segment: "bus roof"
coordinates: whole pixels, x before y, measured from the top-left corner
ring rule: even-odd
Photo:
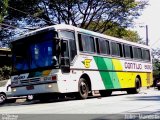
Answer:
[[[75,30],[75,31],[88,34],[99,37],[106,39],[108,39],[114,41],[121,42],[126,44],[133,45],[145,48],[150,49],[150,47],[146,45],[141,44],[133,42],[119,38],[114,37],[106,35],[101,33],[95,32],[88,30],[72,26],[72,25],[58,24],[59,25],[54,25],[55,29],[62,29]]]
[[[81,33],[84,33],[99,37],[106,39],[108,39],[112,41],[115,41],[131,45],[133,45],[145,48],[150,49],[150,47],[146,45],[140,44],[133,42],[118,38],[110,36],[100,33],[95,32],[88,30],[72,26],[73,25],[60,24],[55,25],[49,26],[42,28],[29,32],[28,33],[21,36],[17,39],[13,40],[14,41],[18,41],[16,40],[22,39],[26,37],[28,37],[36,34],[39,33],[46,31],[53,30],[57,30],[64,29],[71,30],[75,31],[74,30]]]

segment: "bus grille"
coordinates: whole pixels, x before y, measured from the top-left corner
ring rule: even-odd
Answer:
[[[22,80],[20,81],[22,85],[23,84],[34,84],[40,82],[40,78],[31,78],[33,79]]]
[[[20,82],[23,84],[28,84],[30,82],[27,80],[21,80]]]

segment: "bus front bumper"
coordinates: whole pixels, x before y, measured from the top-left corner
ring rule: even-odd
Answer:
[[[28,95],[32,94],[32,95],[36,94],[51,93],[58,93],[59,92],[58,89],[57,83],[48,83],[46,84],[42,84],[34,85],[22,86],[12,87],[12,95],[15,96],[19,96]]]

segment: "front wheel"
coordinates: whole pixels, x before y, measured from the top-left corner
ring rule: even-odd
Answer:
[[[0,104],[4,104],[6,100],[6,95],[2,93],[0,93]]]
[[[80,78],[78,85],[79,92],[77,93],[76,98],[81,99],[86,99],[88,97],[89,89],[87,81],[83,78]]]

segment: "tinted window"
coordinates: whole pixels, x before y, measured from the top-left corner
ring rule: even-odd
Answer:
[[[137,49],[138,55],[138,59],[142,59],[142,52],[141,48],[139,48]]]
[[[92,37],[91,36],[78,34],[79,43],[80,51],[89,52],[95,52],[94,38]]]
[[[138,49],[135,47],[133,47],[133,57],[137,59],[138,57]]]
[[[42,33],[32,36],[21,39],[21,41],[17,41],[17,42],[13,44],[13,54],[14,70],[18,71],[19,70],[25,70],[34,69],[42,67],[47,67],[52,66],[57,64],[56,49],[55,50],[56,44],[54,40],[53,41],[54,36],[52,31],[50,31]]]
[[[133,50],[135,60],[136,59],[142,59],[142,52],[141,48],[134,47]]]
[[[77,52],[75,40],[71,40],[69,41],[70,45],[69,43],[70,47],[70,57],[72,61],[74,58],[77,54]]]
[[[121,56],[123,56],[122,49],[122,45],[118,43],[113,42],[111,43],[112,55],[117,56],[123,57]]]
[[[132,47],[128,45],[124,45],[124,53],[125,57],[130,58],[132,58]]]
[[[110,54],[109,43],[109,41],[102,39],[98,39],[97,37],[96,41],[97,45],[97,52],[101,54]]]
[[[149,50],[143,50],[143,59],[146,60],[150,61],[150,54]]]
[[[74,34],[75,36],[74,32],[68,31],[63,31],[65,30],[61,31],[60,32],[60,36],[64,39],[65,39],[69,40],[70,50],[70,56],[71,62],[77,54],[76,44]]]

